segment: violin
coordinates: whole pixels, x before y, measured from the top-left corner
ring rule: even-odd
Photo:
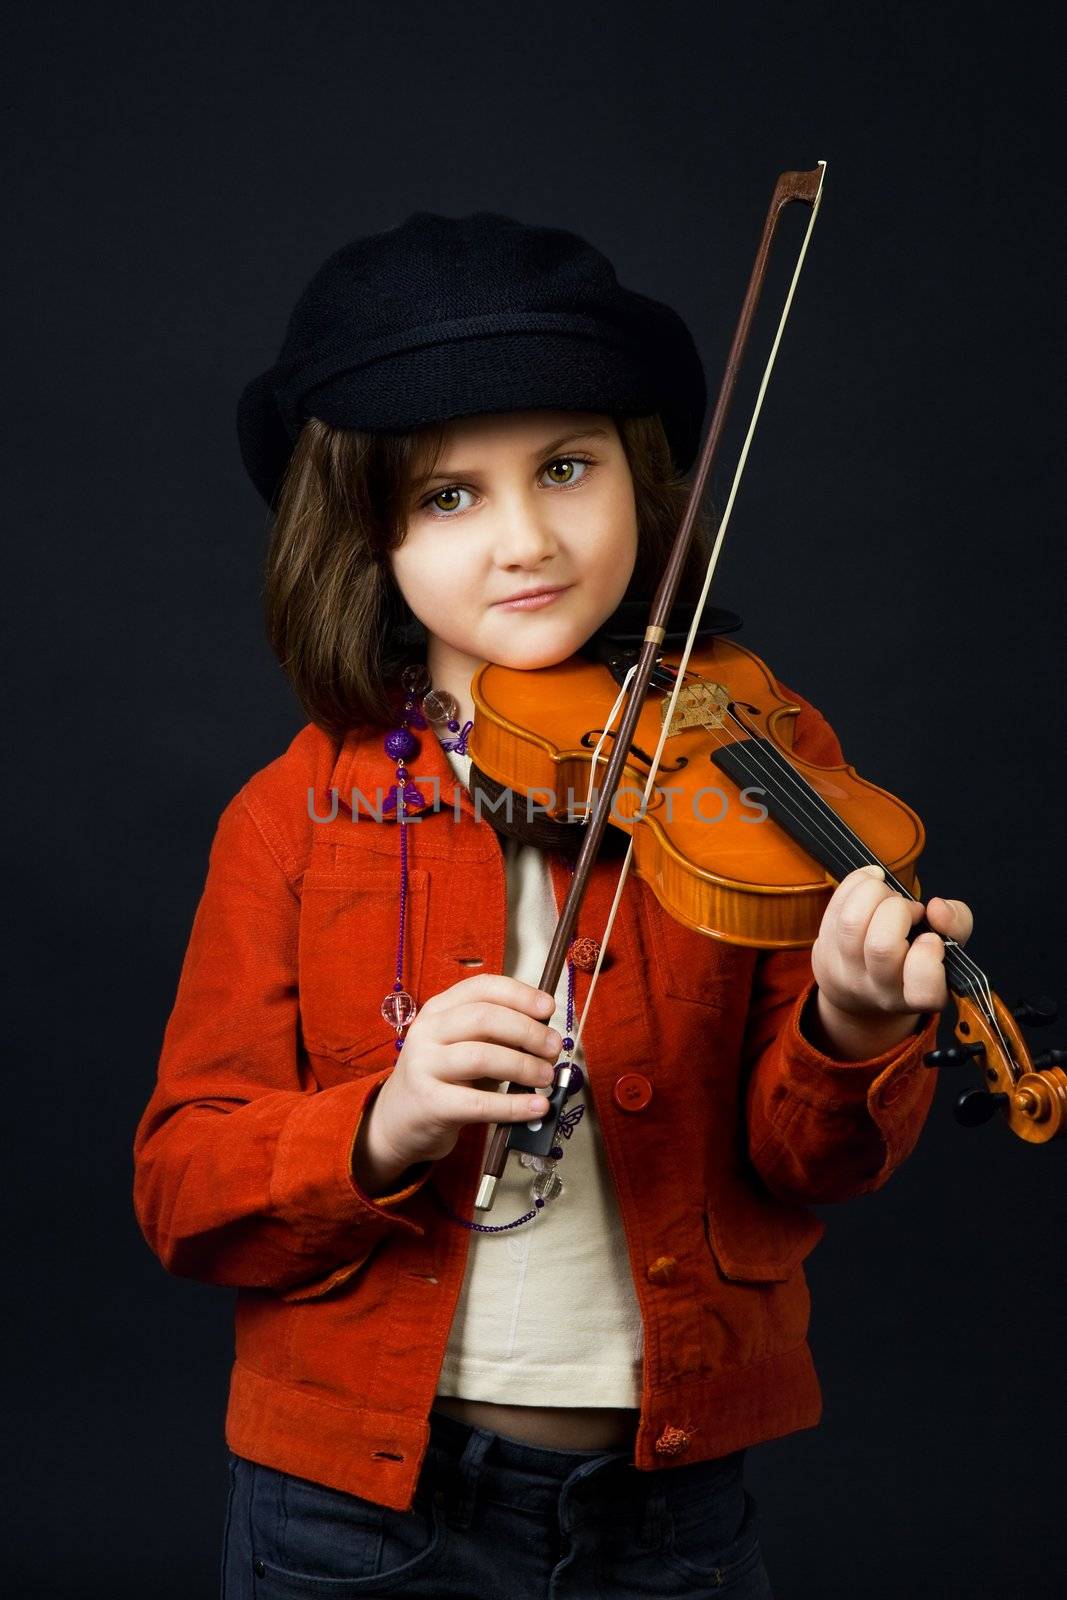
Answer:
[[[903,801],[863,778],[849,764],[821,768],[791,753],[793,722],[800,708],[783,694],[765,661],[733,641],[715,639],[693,653],[669,730],[670,760],[656,769],[667,777],[646,806],[641,795],[667,704],[646,699],[625,756],[609,819],[631,836],[634,868],[669,914],[698,932],[730,944],[769,949],[810,947],[837,882],[861,865],[881,866],[888,886],[910,900],[920,898],[916,864],[926,839],[921,819]],[[594,741],[617,693],[609,669],[577,657],[533,673],[484,663],[471,681],[476,714],[468,745],[474,766],[505,788],[533,797],[558,820],[575,812],[574,795],[587,796],[594,762]],[[971,1060],[984,1068],[988,1087],[966,1090],[956,1102],[957,1121],[977,1126],[1003,1105],[1011,1131],[1034,1143],[1067,1133],[1067,1050],[1031,1061],[1018,1027],[1055,1021],[1055,1009],[1048,1000],[1022,1003],[1010,1013],[973,959],[954,940],[946,940],[946,981],[957,1005],[957,1047],[928,1054],[930,1067]],[[676,651],[658,655],[659,687],[664,694],[678,678]]]
[[[654,797],[644,806],[641,794],[660,731],[663,702],[646,699],[625,756],[610,819],[631,834],[635,869],[674,919],[725,943],[763,948],[796,948],[813,944],[834,886],[849,872],[864,864],[883,864],[890,886],[916,896],[915,864],[925,840],[921,820],[905,803],[862,778],[849,766],[822,769],[789,754],[798,706],[785,698],[766,663],[740,644],[718,638],[693,653],[668,733],[670,759],[660,763]],[[553,818],[571,817],[575,795],[586,796],[591,778],[593,739],[616,694],[611,677],[597,664],[576,658],[532,673],[483,663],[471,683],[477,714],[468,746],[478,770],[511,790],[549,798],[539,802]],[[661,683],[672,686],[678,672],[673,652],[657,657]]]
[[[922,821],[904,802],[863,778],[851,766],[817,767],[792,753],[792,730],[800,707],[783,692],[769,667],[754,653],[706,628],[698,646],[701,617],[821,199],[825,163],[810,172],[783,172],[776,184],[709,430],[698,462],[686,511],[638,646],[580,653],[556,665],[528,672],[483,662],[470,684],[476,712],[468,741],[473,775],[520,796],[548,795],[539,805],[552,817],[574,819],[575,796],[586,795],[582,845],[538,987],[555,992],[590,871],[609,820],[630,835],[619,884],[632,864],[668,913],[696,931],[724,942],[769,949],[810,947],[836,883],[859,866],[879,866],[889,887],[911,901],[920,897],[916,866],[925,841]],[[1054,1022],[1057,1008],[1044,998],[1008,1009],[974,959],[953,939],[945,939],[945,981],[956,1008],[955,1045],[926,1054],[928,1067],[972,1063],[984,1083],[959,1095],[954,1108],[957,1122],[973,1127],[999,1114],[1018,1138],[1041,1144],[1067,1133],[1067,1049],[1032,1057],[1020,1028]],[[681,576],[755,312],[780,210],[796,200],[813,208],[683,649],[666,648]],[[509,1149],[545,1156],[553,1145],[572,1072],[560,1066],[544,1118],[495,1126],[474,1205],[488,1211]],[[585,1002],[590,1004],[615,917],[612,910]],[[532,1092],[512,1083],[507,1093]]]

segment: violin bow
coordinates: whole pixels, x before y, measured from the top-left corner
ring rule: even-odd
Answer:
[[[660,735],[635,820],[643,815],[653,789],[683,681],[820,206],[826,163],[821,160],[812,171],[782,173],[775,186],[715,407],[678,534],[653,603],[638,660],[628,674],[623,694],[628,696],[595,808],[585,825],[583,842],[538,987],[555,994],[575,923],[666,632],[703,496],[715,461],[765,275],[779,216],[788,203],[809,204],[811,212],[710,556],[705,579],[662,718]],[[1042,1143],[1067,1133],[1067,1050],[1050,1050],[1032,1059],[1018,1024],[1037,1026],[1056,1020],[1055,1004],[1040,998],[1009,1010],[994,992],[986,975],[955,940],[945,939],[946,981],[957,1006],[956,1045],[925,1055],[928,1068],[973,1061],[984,1072],[984,1087],[964,1091],[955,1102],[955,1118],[964,1126],[979,1125],[1001,1110],[1012,1131],[1028,1142]],[[489,1211],[510,1148],[544,1156],[552,1148],[572,1073],[563,1065],[549,1094],[549,1111],[530,1122],[495,1125],[474,1206]],[[572,1034],[576,1049],[604,959],[634,851],[631,835],[580,1018]],[[916,897],[886,869],[886,884],[909,900]],[[530,1092],[523,1086],[509,1085],[508,1092]]]
[[[779,217],[787,205],[797,202],[811,206],[811,215],[765,369],[731,489],[710,557],[704,585],[697,603],[638,815],[642,814],[652,790],[685,669],[696,635],[820,204],[826,163],[822,160],[812,171],[782,173],[776,182],[713,413],[673,549],[654,597],[638,660],[628,675],[628,696],[595,807],[584,825],[582,844],[538,987],[555,994],[579,911],[643,706],[688,555],[698,514],[717,455],[766,273]],[[549,1111],[529,1123],[496,1124],[486,1154],[474,1207],[488,1212],[510,1148],[544,1156],[551,1149],[572,1073],[565,1065],[548,1095]],[[572,1037],[577,1045],[598,978],[632,858],[632,837],[622,867],[586,1001]],[[507,1092],[528,1092],[524,1086],[509,1085]]]

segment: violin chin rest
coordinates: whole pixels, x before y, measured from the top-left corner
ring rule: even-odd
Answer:
[[[640,651],[652,604],[652,596],[624,600],[579,649],[578,653],[591,660],[606,662],[611,655],[617,655],[620,650],[633,650],[636,656]],[[664,640],[664,648],[674,650],[684,647],[695,609],[695,602],[676,598],[670,614]],[[696,636],[696,641],[739,630],[742,625],[742,617],[733,611],[709,606],[704,611]]]
[[[507,795],[507,788],[481,771],[472,760],[469,772],[469,788],[472,798],[482,795],[481,814],[501,837],[513,837],[523,844],[533,844],[539,849],[557,853],[572,863],[576,860],[585,838],[584,825],[580,820],[568,821],[554,819],[536,811],[528,816],[522,796],[513,793],[511,804],[501,804],[501,798]],[[621,857],[628,847],[629,835],[624,829],[607,827],[597,851],[597,860]]]

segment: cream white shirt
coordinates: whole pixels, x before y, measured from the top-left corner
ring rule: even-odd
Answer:
[[[621,1219],[587,1079],[581,1090],[566,1102],[567,1111],[583,1104],[585,1110],[569,1139],[560,1139],[564,1154],[556,1169],[564,1188],[524,1225],[496,1235],[471,1231],[467,1266],[437,1387],[437,1392],[509,1405],[639,1407],[644,1334]],[[539,848],[503,836],[507,881],[508,922],[504,972],[537,987],[558,916],[548,863]],[[514,1220],[531,1207],[530,1186],[535,1173],[510,1152],[490,1211],[475,1218],[493,1224]],[[551,1025],[566,1036],[567,966],[563,965]],[[471,757],[444,752],[459,780],[468,788]],[[581,1042],[571,1057],[585,1070]]]

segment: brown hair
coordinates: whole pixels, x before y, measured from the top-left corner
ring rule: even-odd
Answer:
[[[266,627],[270,643],[309,719],[339,739],[356,725],[388,727],[394,720],[388,695],[402,665],[425,658],[425,631],[400,594],[386,556],[403,542],[412,489],[432,473],[445,442],[445,425],[401,433],[365,432],[336,428],[311,417],[298,436],[281,490],[265,564]],[[667,560],[689,494],[685,478],[676,473],[660,418],[655,416],[615,418],[633,479],[638,528],[638,554],[625,598],[652,597]],[[708,526],[701,513],[678,594],[696,599],[708,558]]]

